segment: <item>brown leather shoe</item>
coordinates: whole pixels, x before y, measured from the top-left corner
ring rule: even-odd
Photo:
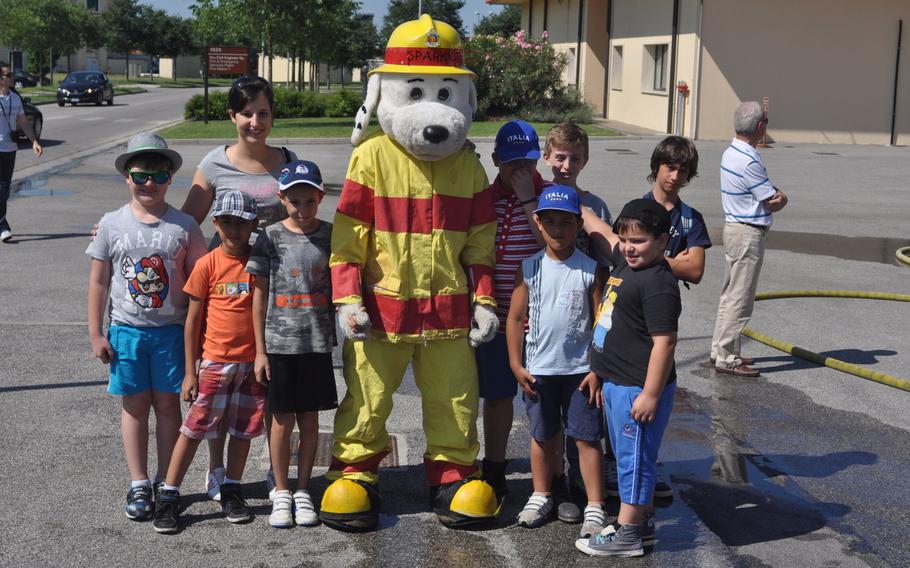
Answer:
[[[754,364],[754,359],[747,357],[743,356],[739,356],[740,360],[741,360],[741,364],[745,365],[750,366]],[[713,366],[715,365],[715,359],[713,358],[709,358],[710,365]]]
[[[739,366],[731,368],[715,367],[715,372],[733,375],[739,377],[752,378],[760,376],[760,372],[757,370],[747,366],[744,364],[740,364]]]

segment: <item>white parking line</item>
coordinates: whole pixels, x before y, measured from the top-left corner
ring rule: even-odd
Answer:
[[[101,116],[87,116],[89,117],[85,117],[79,118],[79,121],[85,122],[96,121],[104,120],[105,117]]]
[[[127,123],[134,122],[138,119],[134,118],[119,118],[121,119],[116,119],[111,122],[118,123]]]

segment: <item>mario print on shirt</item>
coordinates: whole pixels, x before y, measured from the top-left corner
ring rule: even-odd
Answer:
[[[137,262],[126,256],[121,265],[121,275],[128,280],[128,290],[133,301],[144,308],[161,308],[168,294],[169,288],[169,278],[162,258],[158,254],[142,258]]]

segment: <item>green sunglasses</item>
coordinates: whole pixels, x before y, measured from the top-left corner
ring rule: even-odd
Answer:
[[[142,171],[131,171],[129,175],[133,182],[139,185],[145,185],[150,178],[155,184],[162,184],[167,182],[171,177],[171,173],[167,171],[144,172]]]

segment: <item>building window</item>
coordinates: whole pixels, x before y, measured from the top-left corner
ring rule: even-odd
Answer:
[[[98,12],[99,10],[99,0],[86,0],[86,7],[89,11]]]
[[[653,45],[644,45],[643,80],[642,90],[650,92],[666,93],[667,89],[667,71],[668,67],[667,62],[668,44],[657,44]]]
[[[612,89],[622,91],[623,62],[623,46],[619,45],[614,45],[612,52],[612,63],[610,79]]]

